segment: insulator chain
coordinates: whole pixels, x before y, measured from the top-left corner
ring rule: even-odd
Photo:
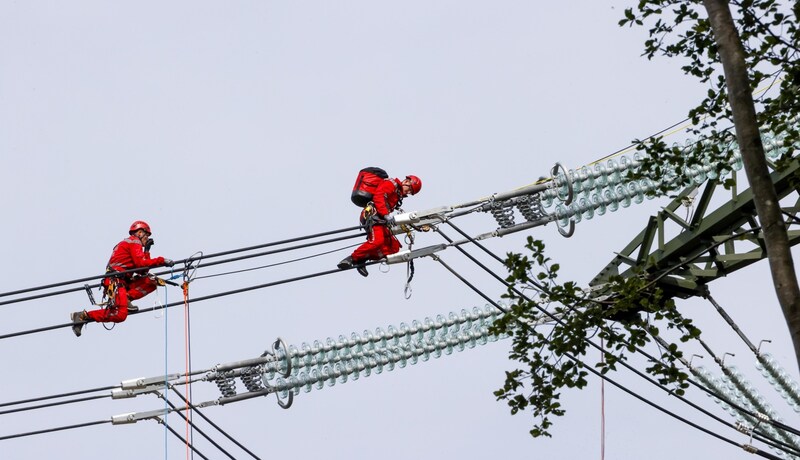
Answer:
[[[373,332],[366,330],[362,334],[352,333],[349,338],[340,334],[338,341],[330,337],[324,342],[317,340],[310,345],[304,342],[299,349],[294,346],[289,346],[289,354],[293,368],[315,366],[342,359],[353,353],[368,352],[388,346],[411,342],[442,335],[456,333],[461,330],[469,330],[476,324],[481,326],[491,324],[499,312],[490,305],[482,309],[475,307],[472,311],[462,310],[459,315],[452,311],[447,317],[438,314],[435,319],[425,318],[422,322],[415,320],[409,324],[401,323],[399,328],[389,325],[385,331],[380,327]],[[270,362],[265,365],[265,369],[270,381],[281,363]]]
[[[667,168],[659,174],[653,173],[647,178],[636,180],[627,180],[628,172],[637,172],[642,164],[642,156],[636,152],[631,157],[623,156],[618,159],[611,159],[604,163],[597,163],[593,167],[585,166],[577,170],[570,170],[556,175],[549,188],[541,193],[541,203],[545,209],[556,203],[556,209],[551,213],[560,227],[566,227],[571,220],[577,223],[584,219],[591,219],[596,215],[600,215],[643,202],[645,198],[652,198],[651,192],[665,185],[671,189],[677,180],[679,170]],[[701,159],[701,164],[685,166],[682,172],[698,185],[709,179],[718,179],[716,160],[709,154]],[[783,136],[762,135],[766,156],[771,160],[778,159],[790,150],[784,144]],[[731,145],[732,156],[728,166],[735,171],[741,170],[743,165],[740,152],[734,141]],[[570,185],[577,196],[569,205],[564,203],[566,191]],[[694,148],[694,141],[689,141],[684,145],[676,144],[673,146],[688,152]]]
[[[318,373],[320,379],[330,378],[330,374],[336,371],[336,365],[344,366],[336,378],[341,378],[341,371],[350,374],[354,366],[368,375],[374,369],[377,374],[385,368],[391,370],[395,365],[404,367],[410,359],[414,365],[419,358],[426,361],[432,356],[438,358],[443,353],[447,354],[499,339],[488,334],[488,329],[500,312],[493,307],[487,306],[483,309],[475,308],[424,319],[422,322],[415,320],[408,324],[402,322],[398,328],[390,325],[386,329],[376,328],[373,332],[366,330],[362,334],[352,333],[349,338],[340,334],[338,341],[329,337],[324,343],[317,340],[311,345],[303,342],[300,349],[294,346],[277,348],[269,360],[261,364],[230,371],[212,372],[206,375],[205,380],[215,382],[224,397],[237,396],[235,379],[239,378],[248,392],[256,392],[277,387],[271,382],[276,376],[285,379],[290,376],[297,378],[304,372],[306,382],[310,376],[309,368]],[[351,380],[359,377],[351,375]]]
[[[796,445],[797,441],[796,437],[788,435],[783,431],[776,430],[771,424],[762,424],[770,418],[763,414],[761,410],[751,403],[752,397],[748,398],[728,377],[721,375],[714,377],[709,371],[702,367],[695,367],[690,370],[700,381],[714,393],[721,395],[733,403],[757,415],[753,417],[743,413],[718,398],[712,397],[716,403],[732,416],[738,425],[751,428],[758,426],[760,430],[766,433],[774,439],[780,439],[792,445]],[[755,395],[756,399],[764,400],[761,395]],[[753,388],[750,384],[746,382],[745,388]],[[779,455],[782,451],[775,450]]]
[[[489,328],[499,314],[492,306],[482,310],[475,307],[471,312],[462,310],[460,315],[451,312],[447,317],[438,314],[435,320],[427,318],[422,322],[414,321],[409,325],[401,323],[398,329],[390,325],[386,330],[379,328],[373,333],[367,330],[362,334],[352,333],[349,339],[340,335],[338,342],[330,337],[326,342],[315,341],[312,346],[304,342],[299,350],[293,346],[289,347],[292,365],[292,374],[289,378],[280,377],[273,383],[268,383],[276,377],[276,366],[272,363],[266,363],[264,379],[266,385],[279,391],[279,396],[286,397],[290,391],[296,395],[302,389],[308,393],[313,388],[322,389],[325,385],[332,386],[337,382],[342,383],[371,375],[415,364],[458,351],[495,341],[500,337],[489,334]]]
[[[388,347],[371,355],[352,356],[349,360],[325,364],[321,367],[301,370],[287,379],[279,377],[273,385],[281,397],[285,397],[291,392],[297,395],[301,389],[306,392],[326,386],[333,386],[337,383],[345,383],[349,380],[358,380],[359,376],[368,377],[373,373],[380,374],[385,370],[392,371],[396,367],[403,368],[409,365],[414,365],[421,361],[428,361],[431,357],[438,358],[443,354],[449,355],[454,351],[462,351],[467,348],[473,348],[478,345],[483,345],[498,338],[489,334],[486,326],[422,342],[415,342]]]
[[[741,392],[742,396],[749,401],[755,412],[763,414],[772,419],[778,420],[778,414],[769,404],[756,388],[752,385],[736,367],[732,366],[726,366],[729,371],[728,375],[733,389]]]
[[[757,367],[767,380],[786,401],[789,405],[796,413],[800,413],[800,385],[795,381],[791,377],[769,353],[762,353],[757,356],[758,362]]]

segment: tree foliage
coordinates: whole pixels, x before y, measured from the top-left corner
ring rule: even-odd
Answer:
[[[651,340],[650,334],[658,334],[659,326],[678,331],[682,342],[699,336],[700,331],[678,312],[673,301],[642,278],[614,279],[611,286],[615,294],[613,301],[599,301],[582,290],[573,282],[558,282],[559,266],[545,255],[543,242],[529,237],[526,246],[531,255],[509,254],[506,263],[510,274],[507,280],[511,286],[504,296],[511,302],[510,311],[494,324],[493,333],[512,336],[511,359],[518,362],[519,367],[506,373],[504,386],[495,392],[498,399],[507,402],[513,414],[531,410],[534,420],[531,436],[550,436],[551,418],[566,413],[560,402],[562,388],[582,388],[586,386],[588,373],[584,366],[594,366],[603,374],[613,371],[632,354]],[[682,355],[675,343],[661,350],[659,360],[650,363],[647,372],[656,377],[661,384],[669,386],[678,394],[683,394],[688,376],[676,366]],[[603,359],[593,364],[587,362],[592,343],[598,344],[600,338],[604,343]],[[542,292],[537,299],[530,298],[525,292]],[[551,324],[542,325],[543,320]]]
[[[727,130],[732,122],[741,160],[752,191],[777,298],[792,338],[797,362],[800,367],[800,291],[785,223],[777,194],[769,176],[764,146],[764,133],[774,134],[775,147],[784,148],[783,157],[777,160],[777,167],[794,155],[800,143],[798,133],[798,110],[800,106],[800,32],[798,28],[800,2],[786,3],[776,0],[704,0],[700,1],[640,0],[637,14],[629,8],[620,24],[642,25],[652,22],[649,39],[645,44],[645,54],[649,59],[658,54],[688,60],[682,70],[709,85],[707,97],[689,113],[696,126],[691,131],[708,139],[690,149],[667,148],[660,138],[653,143],[640,142],[639,147],[651,154],[647,160],[651,167],[642,169],[642,174],[663,174],[676,176],[688,183],[687,172],[703,162],[716,167],[718,171],[729,167],[734,135]],[[763,84],[765,91],[758,89]]]
[[[718,174],[731,169],[731,153],[737,145],[734,133],[729,129],[734,123],[726,82],[720,63],[719,48],[706,13],[703,0],[640,0],[636,9],[628,7],[620,26],[648,26],[649,37],[645,42],[643,55],[650,59],[659,56],[680,59],[683,64],[680,69],[708,86],[706,97],[688,112],[688,116],[693,125],[688,131],[696,138],[704,138],[706,142],[689,145],[667,145],[662,137],[634,140],[637,147],[646,154],[643,174],[660,176],[665,174],[677,176],[682,186],[692,183],[687,171],[710,160]],[[797,116],[800,109],[800,20],[800,3],[773,0],[730,1],[743,49],[751,90],[755,92],[759,123],[763,132],[769,132],[784,139],[784,146],[800,141]],[[665,185],[661,192],[668,193]]]
[[[693,170],[708,164],[718,176],[732,168],[732,151],[740,145],[741,158],[754,192],[757,211],[762,225],[776,291],[800,359],[800,296],[788,243],[774,188],[769,180],[759,129],[782,139],[783,147],[800,145],[799,113],[800,107],[800,31],[800,3],[771,0],[639,0],[637,7],[627,9],[620,26],[649,26],[644,54],[649,60],[660,55],[681,60],[683,71],[708,86],[706,97],[689,111],[689,134],[705,140],[688,145],[667,145],[662,137],[634,141],[638,149],[645,153],[638,177],[672,177],[658,192],[669,193],[677,187],[693,184]],[[531,435],[549,436],[553,417],[565,414],[560,398],[564,388],[583,388],[588,384],[586,366],[594,366],[604,375],[627,363],[630,355],[650,341],[650,334],[659,334],[659,328],[674,329],[682,342],[699,336],[700,332],[675,309],[675,303],[643,276],[614,279],[608,287],[612,294],[604,302],[580,289],[575,282],[558,282],[559,267],[545,255],[543,242],[529,238],[527,246],[531,256],[511,253],[506,260],[511,286],[506,296],[512,303],[509,313],[495,324],[495,333],[508,334],[514,339],[510,357],[519,367],[506,373],[505,385],[494,394],[509,405],[511,412],[530,411],[534,419]],[[645,371],[677,393],[682,393],[688,376],[676,366],[682,356],[677,344],[668,344]],[[602,339],[605,344],[602,361],[588,363],[589,340]],[[552,325],[540,325],[545,307],[559,320]],[[793,152],[790,147],[777,162],[786,161]],[[525,292],[540,292],[538,298],[532,299]]]

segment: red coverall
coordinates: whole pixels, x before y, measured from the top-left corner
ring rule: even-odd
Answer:
[[[107,289],[112,283],[116,284],[116,293],[112,303],[105,309],[87,311],[87,315],[96,322],[123,322],[127,317],[129,300],[139,299],[156,290],[157,284],[155,280],[146,276],[132,278],[132,273],[117,277],[105,278],[102,283]],[[163,257],[150,258],[150,254],[144,251],[141,241],[136,236],[130,236],[116,245],[113,249],[108,265],[108,270],[119,272],[141,267],[146,268],[161,265],[164,261]],[[145,269],[142,274],[146,274]]]
[[[351,255],[354,263],[358,263],[368,260],[378,260],[388,255],[396,253],[400,250],[401,244],[386,225],[375,222],[369,230],[367,241],[357,248]],[[384,218],[394,210],[398,205],[402,188],[401,181],[395,178],[382,181],[376,188],[373,197],[373,201],[376,212],[379,217]]]

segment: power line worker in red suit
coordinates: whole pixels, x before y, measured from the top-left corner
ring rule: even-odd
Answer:
[[[377,186],[373,195],[373,200],[361,211],[361,224],[367,226],[367,241],[358,247],[351,255],[339,262],[338,268],[345,269],[355,267],[360,275],[367,277],[368,273],[364,263],[369,260],[379,260],[400,250],[401,244],[392,233],[389,214],[400,207],[402,203],[402,199],[409,195],[415,195],[421,190],[422,182],[417,176],[409,175],[404,180],[394,179],[385,179]]]
[[[129,236],[114,247],[107,266],[107,272],[121,272],[137,268],[143,268],[143,270],[126,274],[104,278],[101,284],[105,287],[104,296],[109,298],[106,308],[89,311],[72,312],[70,316],[73,323],[72,329],[76,336],[81,335],[83,325],[87,321],[120,323],[126,320],[128,313],[138,311],[138,307],[132,305],[130,301],[142,298],[155,290],[160,284],[158,279],[152,275],[148,275],[148,268],[160,266],[171,266],[175,264],[172,260],[161,257],[150,258],[149,249],[153,242],[150,238],[151,230],[148,224],[143,221],[134,221],[129,230]]]

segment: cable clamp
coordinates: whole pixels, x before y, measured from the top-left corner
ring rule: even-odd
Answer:
[[[440,244],[410,251],[412,250],[404,250],[386,257],[386,263],[389,264],[403,263],[416,258],[428,256],[440,251],[446,249],[447,245],[445,244]]]
[[[451,206],[441,206],[443,207],[434,208],[426,210],[403,213],[394,216],[394,221],[396,225],[427,225],[444,222],[447,218],[447,214],[455,209]]]
[[[135,412],[116,415],[111,417],[112,424],[116,425],[125,424],[131,424],[143,420],[160,417],[169,413],[169,409],[164,408],[156,410],[143,412]]]
[[[745,451],[752,454],[755,454],[759,452],[758,448],[750,444],[744,444],[740,447]]]
[[[132,398],[142,394],[156,393],[160,390],[166,388],[163,382],[159,385],[155,385],[147,386],[143,388],[129,389],[115,389],[111,391],[111,395],[112,399],[121,399]]]
[[[171,374],[147,378],[143,377],[139,378],[122,381],[121,386],[122,389],[140,389],[149,386],[162,384],[166,381],[178,380],[182,374],[175,373],[177,374]]]
[[[751,435],[754,428],[752,427],[746,423],[742,422],[736,422],[735,426],[737,430],[744,434]]]

